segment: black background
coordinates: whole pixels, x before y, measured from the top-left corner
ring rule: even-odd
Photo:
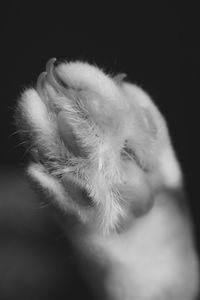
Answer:
[[[122,2],[116,3],[112,6],[99,1],[93,1],[91,5],[82,4],[78,2],[40,1],[12,1],[5,4],[1,9],[0,47],[1,51],[0,72],[1,105],[0,112],[0,131],[1,135],[0,160],[1,187],[9,201],[2,200],[0,216],[2,217],[0,234],[4,237],[0,253],[0,261],[4,262],[4,269],[0,267],[0,295],[0,299],[63,299],[67,299],[68,288],[66,282],[73,286],[71,276],[66,270],[69,262],[64,261],[68,247],[63,240],[62,234],[53,222],[45,208],[42,212],[32,213],[33,200],[26,210],[17,199],[23,199],[21,203],[26,202],[23,190],[15,191],[22,185],[18,181],[20,177],[15,171],[20,167],[24,166],[27,158],[18,138],[14,133],[16,129],[13,124],[13,114],[17,99],[25,87],[35,84],[38,74],[44,70],[46,61],[52,57],[69,60],[82,60],[97,64],[112,73],[125,72],[129,80],[137,83],[149,93],[165,116],[168,122],[174,146],[182,166],[198,243],[200,229],[199,220],[200,216],[199,181],[199,121],[200,49],[198,15],[198,7],[172,1],[132,1],[132,7]],[[86,290],[80,288],[79,279],[74,275],[78,294],[89,299]],[[34,275],[30,275],[33,269],[33,259],[38,265],[40,259],[43,266],[41,271],[37,266]],[[34,194],[25,189],[25,194],[34,198]],[[31,256],[22,255],[18,256],[21,251]],[[7,194],[7,190],[13,191],[12,195]],[[14,270],[10,275],[10,270],[14,266]],[[50,257],[46,258],[47,249]],[[46,270],[49,265],[50,271]]]

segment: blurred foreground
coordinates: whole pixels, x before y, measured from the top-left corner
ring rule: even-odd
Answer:
[[[13,170],[1,170],[0,175],[0,299],[3,300],[21,299],[31,300],[76,299],[93,299],[83,278],[78,271],[72,249],[63,233],[55,221],[50,207],[42,202],[38,195],[32,190],[24,174],[21,172]]]

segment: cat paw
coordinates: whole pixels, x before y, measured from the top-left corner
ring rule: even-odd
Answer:
[[[25,91],[22,96],[18,106],[20,126],[30,142],[32,155],[36,161],[29,169],[30,175],[38,180],[43,188],[54,195],[58,204],[66,211],[72,211],[79,216],[82,221],[106,234],[120,227],[130,218],[141,216],[149,211],[153,204],[155,191],[164,184],[165,179],[162,157],[164,150],[169,149],[172,160],[175,165],[165,122],[158,110],[149,97],[139,88],[124,81],[122,74],[114,77],[107,75],[101,70],[89,64],[80,62],[62,63],[57,64],[55,59],[51,59],[47,64],[46,71],[39,76],[36,88]]]

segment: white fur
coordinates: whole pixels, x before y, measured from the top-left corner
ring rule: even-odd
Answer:
[[[68,201],[66,201],[66,197],[67,197],[66,193],[63,187],[59,182],[59,181],[45,173],[45,170],[41,165],[37,164],[31,164],[28,169],[28,171],[29,175],[41,185],[44,189],[46,191],[51,195],[53,196],[53,198],[59,199],[58,202],[62,209],[68,211],[69,209]]]
[[[198,273],[198,262],[193,252],[193,245],[190,228],[187,223],[172,205],[166,205],[164,197],[161,195],[156,199],[157,204],[147,216],[138,220],[132,224],[128,230],[120,235],[117,235],[103,239],[96,236],[91,238],[92,243],[99,245],[107,260],[110,264],[110,270],[107,282],[107,287],[114,300],[122,299],[127,300],[131,299],[144,300],[148,299],[184,300],[195,299],[199,282]],[[104,256],[100,254],[100,259],[105,260]]]
[[[171,148],[167,147],[166,147],[161,155],[160,160],[161,171],[164,176],[166,186],[173,188],[174,187],[181,186],[182,182],[182,176],[181,171],[174,154]]]
[[[55,204],[60,206],[61,209],[67,213],[74,214],[74,213],[78,214],[79,217],[84,224],[87,220],[86,215],[82,214],[77,206],[75,202],[74,203],[67,194],[63,187],[58,180],[54,178],[45,172],[45,170],[41,165],[37,164],[31,164],[28,169],[28,172],[32,179],[39,184],[42,188],[46,192],[48,197],[51,197],[52,201],[55,201]]]
[[[68,83],[70,87],[71,86],[77,89],[83,89],[88,88],[88,90],[93,90],[101,95],[102,94],[107,100],[116,101],[116,98],[119,98],[119,93],[118,88],[114,81],[107,75],[105,74],[99,69],[87,63],[77,62],[73,62],[61,64],[58,67],[58,73],[62,79]]]
[[[30,126],[29,131],[34,132],[33,149],[37,151],[39,156],[42,151],[43,166],[39,163],[32,164],[29,168],[29,174],[48,193],[53,196],[54,200],[64,211],[76,214],[87,229],[86,240],[88,255],[92,254],[106,269],[107,273],[105,288],[110,298],[114,300],[193,300],[198,290],[199,271],[197,259],[193,243],[192,232],[189,220],[179,209],[176,201],[170,193],[170,189],[180,189],[182,184],[182,174],[173,150],[165,120],[149,96],[140,88],[129,83],[119,83],[99,69],[86,63],[75,62],[59,64],[54,70],[66,86],[59,89],[59,84],[55,87],[47,78],[42,95],[33,89],[27,90],[22,96],[19,106],[23,118]],[[79,188],[85,189],[93,202],[93,206],[86,209],[76,202],[68,193],[69,178]],[[143,207],[153,198],[153,208],[144,212],[143,216],[137,217],[134,210],[137,205]],[[70,149],[76,142],[81,154],[77,156]],[[82,238],[78,236],[74,239],[80,241],[77,246],[82,249]],[[61,121],[66,115],[66,121]]]
[[[51,136],[54,129],[54,125],[50,120],[46,105],[41,101],[41,99],[37,93],[34,89],[30,89],[25,91],[21,99],[21,107],[26,117],[29,122],[34,128],[36,130],[43,132],[44,135],[49,135]]]

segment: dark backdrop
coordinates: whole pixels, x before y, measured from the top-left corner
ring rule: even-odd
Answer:
[[[89,299],[87,287],[81,285],[83,281],[76,272],[68,272],[69,265],[76,270],[75,264],[70,254],[65,258],[69,247],[64,240],[61,232],[54,222],[47,208],[40,209],[34,192],[30,190],[19,169],[23,167],[27,159],[26,154],[14,132],[13,115],[16,100],[25,87],[35,83],[39,73],[43,71],[47,60],[52,57],[69,60],[83,59],[103,67],[108,71],[115,72],[124,72],[128,74],[128,79],[141,85],[153,98],[168,120],[173,142],[182,165],[186,181],[186,186],[190,201],[191,210],[194,221],[197,240],[200,230],[199,221],[200,215],[199,192],[199,153],[198,149],[199,135],[199,118],[200,52],[198,14],[198,8],[173,1],[132,1],[132,7],[128,7],[123,1],[112,6],[96,0],[89,7],[78,2],[42,1],[7,1],[1,9],[0,30],[0,39],[1,59],[0,64],[1,88],[0,131],[1,136],[0,155],[1,194],[0,207],[1,242],[0,253],[0,299],[67,299],[66,295],[75,282],[77,295],[82,295],[82,298]]]

